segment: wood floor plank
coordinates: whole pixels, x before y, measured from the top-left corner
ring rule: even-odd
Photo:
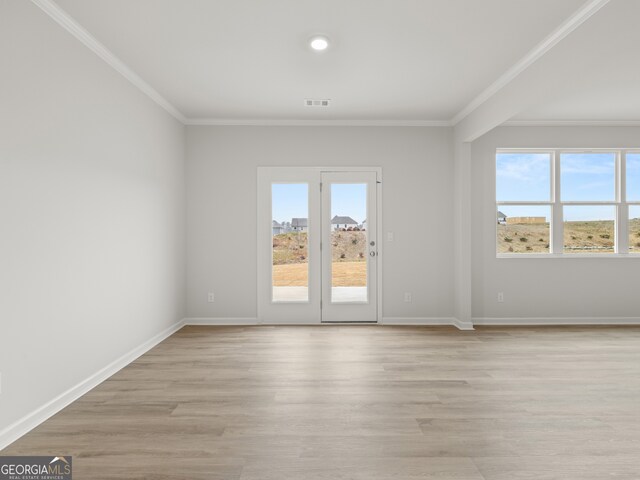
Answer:
[[[571,480],[586,480],[606,478],[639,479],[640,473],[640,327],[485,327],[469,333],[446,327],[340,326],[310,327],[186,327],[1,452],[5,455],[73,455],[75,478],[107,479],[352,480],[429,479],[502,480],[524,478]]]

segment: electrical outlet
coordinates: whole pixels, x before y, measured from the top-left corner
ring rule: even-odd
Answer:
[[[387,232],[387,241],[389,242],[393,242],[394,240],[394,233],[392,232]]]
[[[410,303],[411,301],[412,303],[412,294],[409,292],[405,292],[404,295],[404,302]]]
[[[214,303],[215,301],[215,297],[213,292],[209,292],[208,295],[208,303]]]
[[[499,303],[503,303],[504,301],[504,292],[498,292],[497,297],[498,304]]]

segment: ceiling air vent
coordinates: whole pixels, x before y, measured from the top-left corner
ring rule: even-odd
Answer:
[[[329,99],[322,99],[318,100],[314,99],[305,99],[305,106],[310,107],[329,107],[330,105],[331,100]]]

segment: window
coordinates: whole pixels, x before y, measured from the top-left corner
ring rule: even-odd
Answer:
[[[514,256],[521,254],[587,255],[640,254],[640,151],[605,149],[584,151],[576,150],[498,150],[496,157],[496,232],[497,255]]]
[[[564,253],[615,253],[615,223],[617,203],[616,181],[616,170],[617,154],[613,152],[560,152],[561,191],[564,234],[563,249]]]
[[[498,152],[496,159],[497,237],[497,254],[550,253],[550,227],[552,191],[551,186],[553,152]]]
[[[602,201],[615,202],[615,171],[616,153],[576,153],[560,153],[561,179],[561,196],[563,202]]]
[[[530,206],[502,205],[498,211],[498,253],[550,253],[550,206]]]
[[[551,190],[550,186],[551,178],[551,153],[498,153],[497,158],[496,192],[498,201],[503,202],[528,201],[550,201]]]
[[[629,202],[640,203],[640,153],[628,153],[626,156],[626,179],[627,183],[626,190],[626,195]]]
[[[615,226],[616,208],[612,206],[588,205],[569,205],[563,207],[564,227],[564,253],[615,253]]]
[[[640,205],[629,205],[629,252],[632,253],[640,253]]]

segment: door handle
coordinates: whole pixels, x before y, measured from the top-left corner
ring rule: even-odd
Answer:
[[[376,252],[374,251],[370,251],[369,255],[372,257],[375,257],[376,256]]]

